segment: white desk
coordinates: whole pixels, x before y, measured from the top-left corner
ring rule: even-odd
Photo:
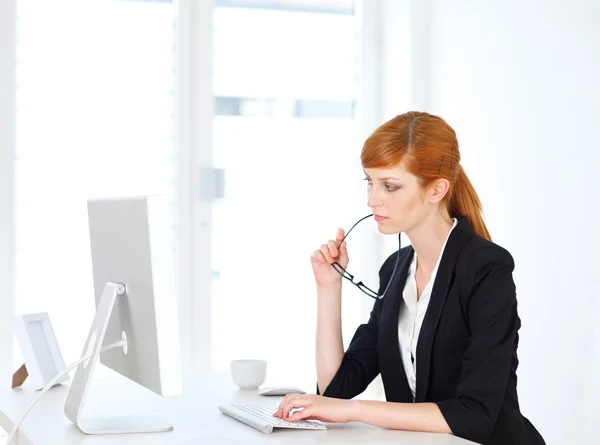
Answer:
[[[163,399],[123,378],[99,379],[94,381],[91,387],[87,415],[91,411],[99,414],[136,413],[157,413],[174,421],[174,431],[148,434],[90,436],[83,433],[67,419],[63,412],[68,386],[62,385],[55,387],[46,394],[29,414],[21,427],[17,445],[67,445],[74,444],[97,445],[150,445],[167,444],[171,445],[230,444],[299,444],[325,441],[332,444],[385,444],[464,445],[473,443],[450,435],[386,430],[358,423],[338,424],[328,424],[328,430],[322,431],[290,430],[276,430],[268,436],[219,412],[218,405],[232,401],[246,403],[256,403],[276,406],[282,397],[265,397],[257,395],[255,391],[240,391],[231,383],[227,374],[206,373],[185,378],[185,394],[179,397]],[[9,431],[38,393],[26,388],[11,390],[6,384],[5,389],[0,389],[0,425]]]

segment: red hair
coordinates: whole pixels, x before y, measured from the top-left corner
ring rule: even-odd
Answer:
[[[408,171],[419,178],[422,186],[426,188],[441,177],[450,181],[450,188],[443,201],[451,217],[465,216],[477,235],[492,241],[483,219],[480,199],[460,163],[459,147],[455,131],[440,117],[424,112],[411,111],[397,116],[378,127],[365,142],[361,154],[361,161],[363,168],[393,168],[402,162]]]

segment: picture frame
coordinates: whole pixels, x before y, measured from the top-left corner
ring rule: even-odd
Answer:
[[[40,390],[66,368],[49,316],[47,312],[19,315],[14,318],[14,332],[19,342],[25,363],[19,369],[13,376],[12,388],[20,387],[28,377],[30,380],[30,386],[36,390]],[[58,384],[69,381],[69,375],[65,374],[57,383]]]

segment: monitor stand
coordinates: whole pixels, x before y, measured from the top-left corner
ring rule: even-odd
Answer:
[[[172,431],[173,425],[160,417],[152,415],[141,415],[110,417],[88,417],[84,415],[83,410],[89,386],[92,380],[92,375],[98,361],[107,328],[116,299],[120,295],[125,294],[125,287],[121,284],[108,282],[104,289],[91,327],[84,348],[83,355],[90,355],[89,359],[78,365],[65,402],[64,412],[69,419],[83,432],[87,434],[114,434],[159,432]],[[123,347],[127,347],[125,342]]]

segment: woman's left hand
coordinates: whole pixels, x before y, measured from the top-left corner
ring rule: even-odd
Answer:
[[[287,395],[280,404],[277,411],[274,416],[287,421],[308,420],[317,420],[327,422],[338,422],[343,423],[351,421],[354,404],[352,400],[339,399],[320,396],[318,395],[303,395],[296,394],[292,395]],[[292,413],[289,413],[293,410],[297,410]]]

